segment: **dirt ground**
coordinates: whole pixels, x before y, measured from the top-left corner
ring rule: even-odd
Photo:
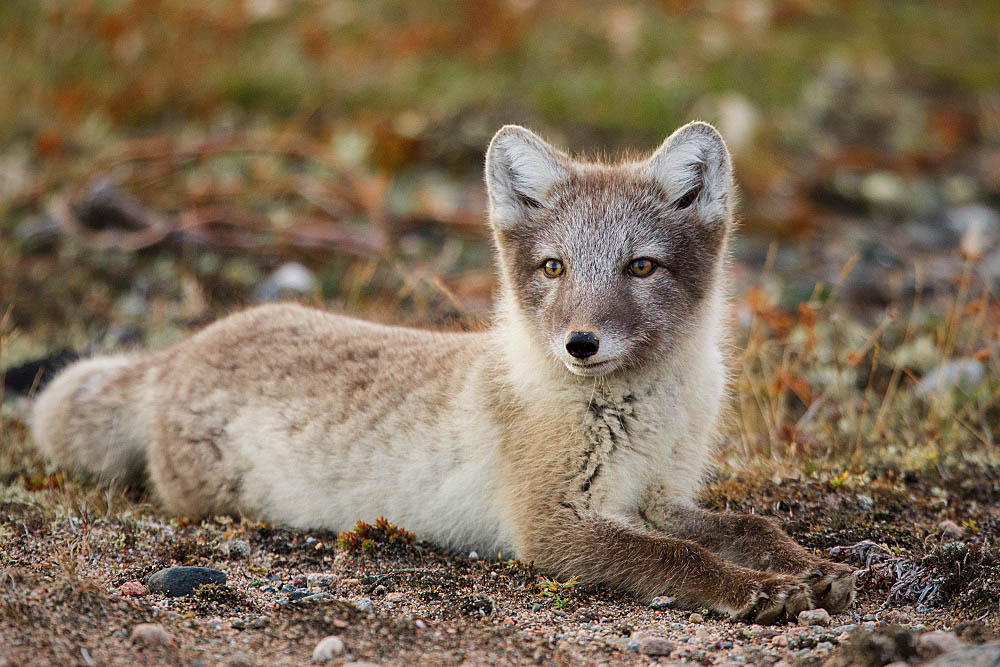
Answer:
[[[420,541],[389,540],[384,530],[370,529],[367,543],[321,532],[303,533],[226,518],[194,523],[167,516],[140,495],[101,491],[55,474],[49,476],[17,431],[0,503],[0,665],[109,664],[258,665],[308,663],[319,640],[334,634],[344,644],[333,663],[416,664],[642,664],[684,661],[702,664],[884,664],[898,659],[921,665],[943,649],[919,639],[932,629],[952,630],[962,642],[981,643],[995,636],[1000,626],[996,590],[1000,575],[1000,511],[994,502],[1000,492],[1000,470],[986,467],[923,473],[886,468],[861,485],[848,478],[826,481],[721,472],[703,493],[705,506],[773,515],[800,543],[859,569],[859,596],[854,606],[824,627],[784,623],[769,627],[736,623],[701,610],[656,609],[613,591],[548,580],[525,563],[473,554],[450,554]],[[226,584],[204,587],[188,597],[166,598],[134,584],[171,565],[202,565],[226,572]],[[133,636],[135,625],[160,624],[164,643]]]

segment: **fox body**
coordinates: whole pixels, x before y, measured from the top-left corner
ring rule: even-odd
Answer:
[[[524,128],[507,125],[496,134],[487,153],[486,176],[501,285],[494,324],[480,333],[441,333],[378,325],[289,304],[258,307],[224,318],[182,343],[157,352],[86,359],[68,368],[37,398],[32,415],[33,437],[42,451],[62,464],[105,480],[146,481],[169,510],[186,516],[232,513],[302,528],[348,529],[358,520],[385,516],[443,547],[515,555],[553,573],[622,588],[646,598],[662,594],[764,623],[818,604],[839,611],[853,600],[854,578],[849,568],[812,557],[766,518],[705,512],[691,501],[715,443],[725,391],[725,269],[734,195],[730,157],[721,136],[708,125],[693,122],[677,131],[647,160],[608,165],[575,161]]]

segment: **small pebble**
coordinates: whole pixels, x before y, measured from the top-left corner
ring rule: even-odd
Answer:
[[[359,611],[366,613],[370,613],[374,611],[374,605],[372,600],[368,598],[362,598],[355,603],[355,608]]]
[[[147,594],[147,588],[142,582],[136,580],[127,582],[121,586],[121,594],[124,596],[143,596]]]
[[[304,574],[298,574],[293,577],[292,581],[292,585],[296,588],[305,588],[308,584],[308,577]]]
[[[825,609],[819,608],[818,609],[806,610],[799,613],[797,620],[799,625],[811,626],[815,625],[822,626],[829,626],[831,619],[830,615]]]
[[[688,620],[691,623],[703,623],[705,619],[703,615],[697,612],[695,612],[689,615]]]
[[[320,641],[316,646],[313,652],[312,657],[313,661],[320,662],[326,662],[331,660],[336,656],[344,653],[344,645],[342,640],[335,636],[328,636]]]
[[[396,591],[388,593],[383,597],[386,602],[395,603],[404,602],[406,599],[406,593]]]
[[[307,584],[309,587],[332,588],[336,586],[339,582],[339,578],[336,574],[318,573],[312,573],[307,575]]]
[[[244,560],[250,558],[251,554],[251,549],[250,545],[247,541],[240,539],[233,539],[228,542],[227,547],[228,557],[232,560]]]
[[[479,555],[476,551],[472,551],[468,554],[468,558],[471,560],[477,560],[479,559]]]
[[[131,640],[135,643],[142,644],[148,646],[169,646],[172,642],[172,636],[164,629],[162,625],[149,623],[143,623],[135,625],[131,632]]]
[[[537,612],[541,610],[542,609],[542,605],[540,603],[536,603],[532,605],[532,610],[533,612]]]
[[[658,596],[653,598],[649,606],[653,609],[665,609],[672,608],[675,603],[675,598],[668,596]]]
[[[675,646],[672,642],[662,637],[644,637],[639,642],[638,650],[640,654],[655,656],[661,656],[668,655],[674,650]]]
[[[938,523],[937,529],[946,537],[952,539],[961,539],[964,535],[964,529],[955,522],[947,519],[945,519]]]
[[[232,620],[230,624],[232,628],[242,630],[246,628],[246,623],[243,619],[237,618]]]
[[[787,647],[789,643],[788,637],[784,635],[778,635],[772,638],[771,642],[773,646],[781,648]]]

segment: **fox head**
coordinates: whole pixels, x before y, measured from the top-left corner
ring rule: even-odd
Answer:
[[[664,358],[680,337],[693,334],[689,325],[696,317],[701,304],[716,291],[732,219],[733,191],[731,158],[722,138],[712,126],[695,121],[677,130],[647,160],[611,165],[575,161],[523,127],[508,125],[499,130],[489,146],[485,169],[491,221],[498,252],[504,306],[513,310],[537,345],[575,375],[602,376]]]

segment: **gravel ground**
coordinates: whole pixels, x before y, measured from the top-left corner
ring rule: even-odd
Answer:
[[[193,524],[167,517],[140,501],[106,497],[116,508],[98,517],[99,492],[59,478],[8,479],[0,511],[3,569],[0,573],[0,665],[61,664],[168,664],[200,665],[301,664],[328,657],[332,664],[636,664],[683,662],[722,664],[922,664],[943,653],[991,640],[999,624],[993,583],[1000,572],[994,552],[986,550],[1000,526],[997,507],[980,499],[995,486],[995,474],[986,470],[977,483],[948,485],[947,480],[881,478],[860,490],[831,489],[828,485],[798,480],[750,482],[735,478],[713,484],[704,496],[707,506],[774,511],[796,538],[821,553],[857,565],[861,571],[859,600],[851,610],[812,626],[791,622],[768,627],[735,623],[703,610],[674,610],[664,598],[649,606],[609,590],[549,581],[523,562],[445,553],[428,544],[390,538],[376,530],[367,548],[343,549],[332,533],[301,533],[224,518]],[[203,566],[225,573],[225,582],[206,585],[185,596],[167,597],[176,570],[150,578],[157,571],[176,566]],[[975,520],[977,533],[945,517],[956,514]],[[964,553],[959,575],[941,553]],[[889,546],[885,553],[874,547],[854,546],[864,536]]]

